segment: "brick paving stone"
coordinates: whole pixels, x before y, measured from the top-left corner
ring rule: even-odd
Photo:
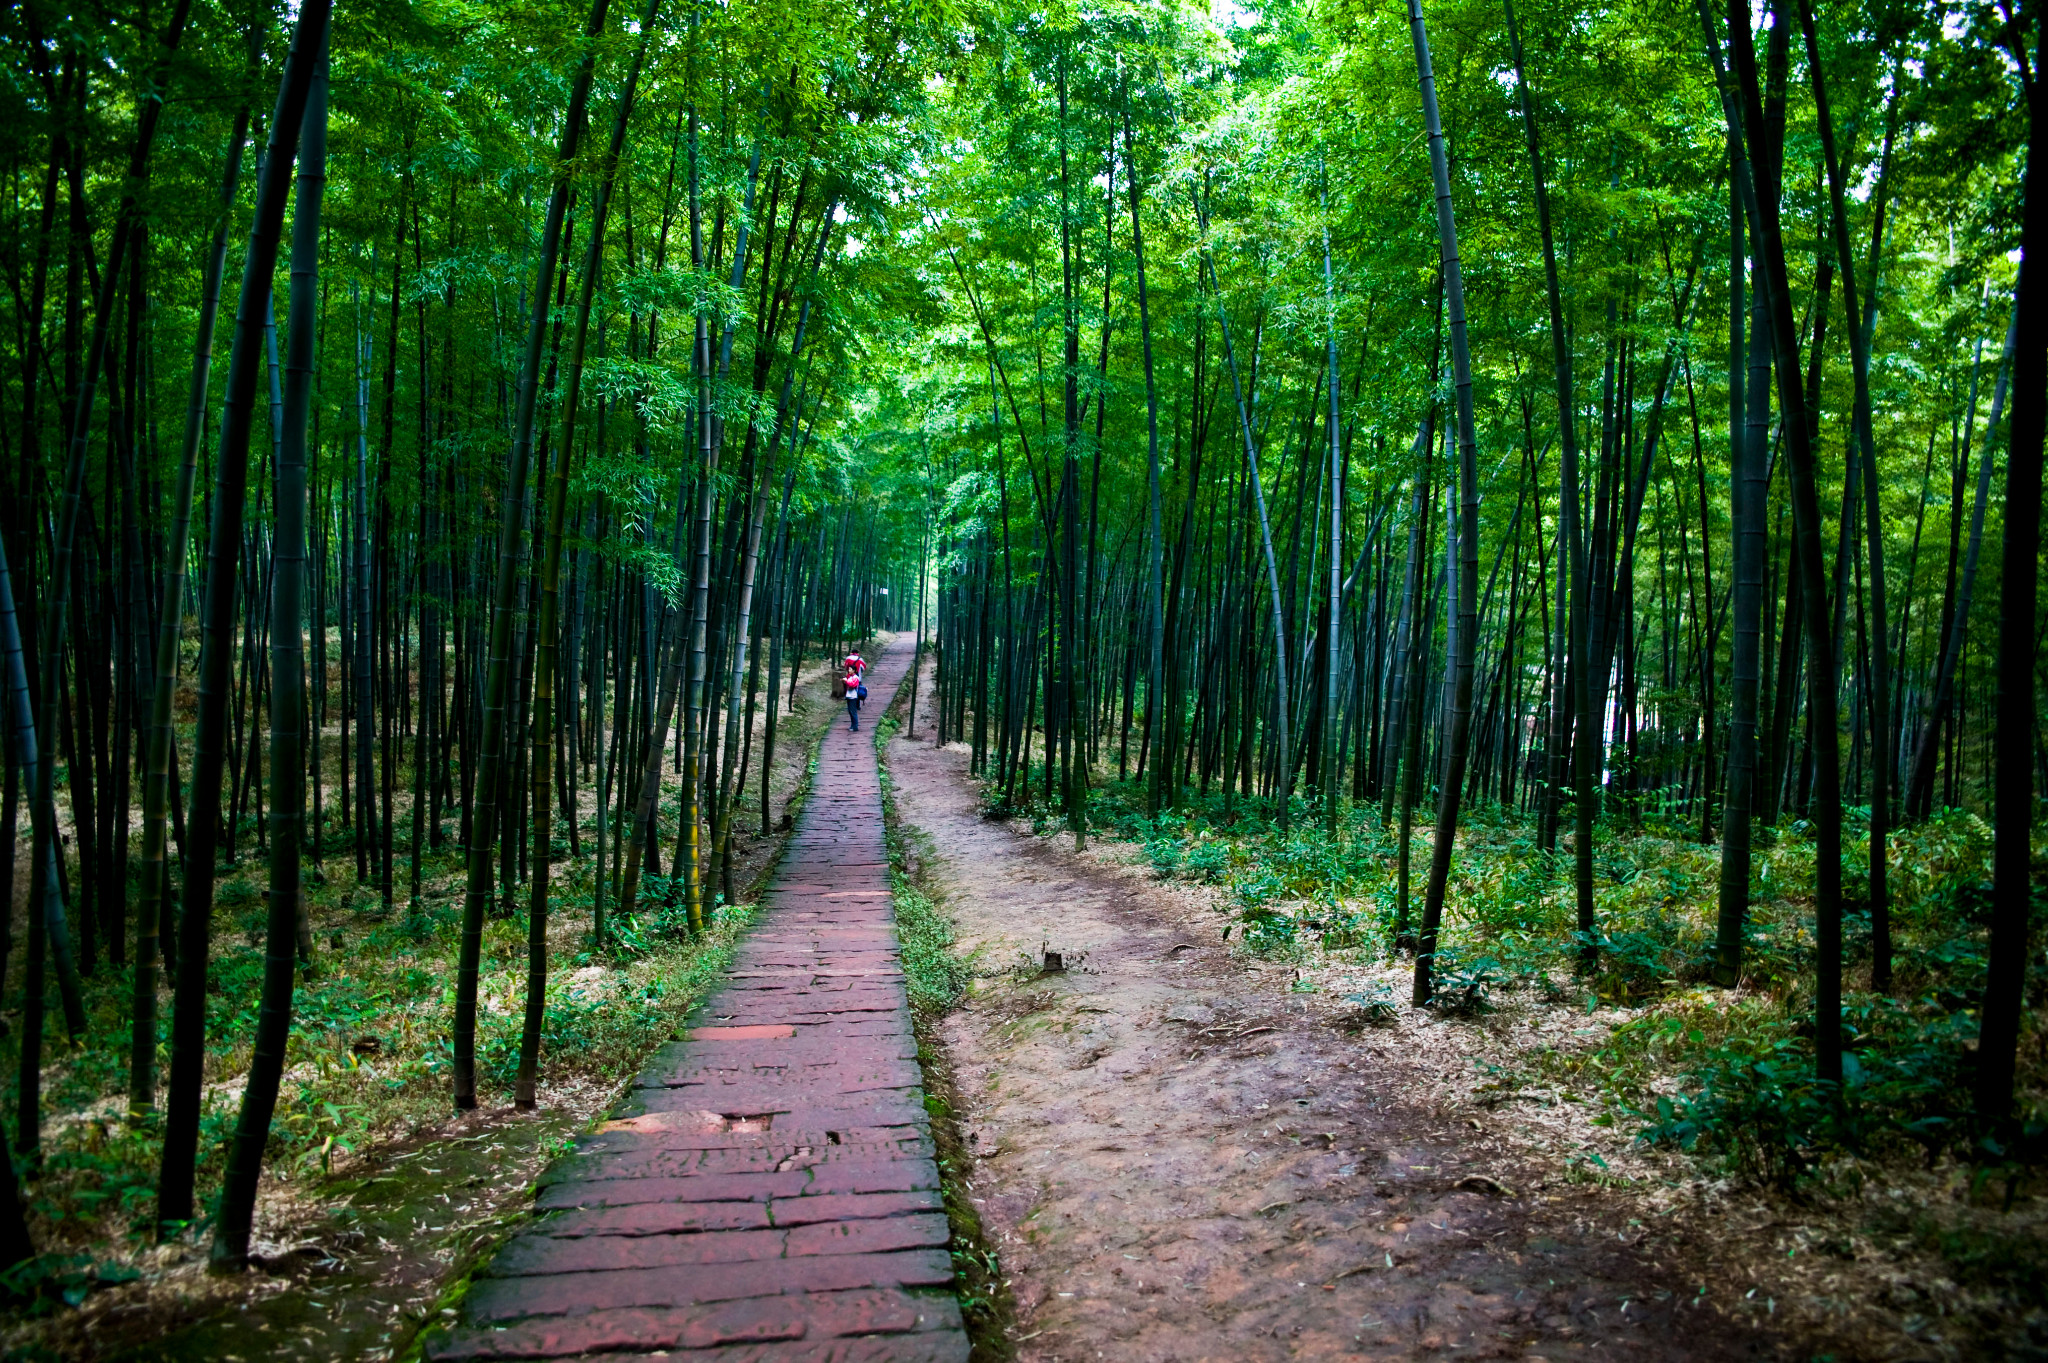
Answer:
[[[785,1171],[686,1178],[596,1179],[543,1182],[536,1198],[536,1209],[543,1211],[574,1208],[611,1207],[660,1202],[767,1202],[774,1197],[801,1197],[814,1179],[811,1169],[793,1169]],[[835,1187],[829,1191],[894,1191],[883,1189],[848,1189]]]
[[[638,1203],[617,1207],[583,1208],[547,1214],[525,1234],[555,1238],[620,1235],[665,1234],[689,1231],[768,1229],[778,1224],[771,1213],[774,1202],[763,1200],[692,1203],[672,1202]],[[792,1198],[789,1203],[802,1203],[804,1199]]]
[[[893,1253],[767,1258],[748,1262],[674,1265],[652,1268],[620,1268],[559,1273],[540,1277],[483,1277],[473,1283],[462,1310],[472,1323],[485,1324],[549,1315],[574,1316],[598,1309],[699,1304],[774,1296],[881,1287],[945,1287],[952,1279],[950,1256],[942,1248]]]
[[[426,1343],[429,1360],[680,1357],[693,1363],[964,1363],[969,1353],[951,1283],[947,1230],[897,944],[872,733],[838,726],[826,737],[805,807],[726,982],[702,1004],[681,1036],[654,1051],[616,1114],[541,1177],[534,1217],[474,1279],[455,1322]],[[878,717],[908,668],[908,648],[889,648],[869,666],[870,714]]]
[[[542,1235],[519,1236],[497,1255],[490,1268],[493,1275],[506,1277],[593,1272],[619,1268],[650,1268],[689,1264],[743,1263],[808,1255],[873,1254],[944,1246],[950,1234],[943,1212],[920,1215],[817,1223],[788,1229],[704,1231],[692,1230],[627,1237],[557,1237]]]
[[[916,1128],[906,1124],[900,1127],[795,1133],[766,1144],[754,1133],[733,1133],[734,1144],[701,1148],[620,1149],[597,1147],[566,1157],[556,1168],[563,1176],[588,1181],[655,1180],[704,1175],[778,1172],[799,1167],[867,1161],[904,1162],[933,1158],[932,1145]],[[751,1136],[754,1143],[737,1143]]]
[[[731,1346],[686,1356],[704,1363],[966,1363],[970,1353],[964,1334],[956,1330],[903,1336],[865,1336],[824,1342]],[[648,1355],[643,1359],[620,1359],[616,1363],[652,1363],[656,1355]]]
[[[836,1194],[757,1201],[637,1203],[625,1206],[580,1209],[550,1214],[532,1228],[531,1234],[561,1239],[582,1237],[654,1235],[683,1232],[801,1227],[819,1222],[850,1223],[860,1220],[896,1218],[942,1210],[942,1200],[936,1189],[901,1193]]]
[[[722,1066],[705,1065],[673,1072],[660,1087],[636,1089],[639,1094],[689,1095],[694,1090],[709,1087],[759,1089],[764,1090],[787,1087],[797,1089],[817,1088],[849,1093],[872,1087],[897,1088],[918,1086],[920,1073],[913,1059],[883,1059],[856,1064],[825,1064]]]
[[[661,1355],[699,1360],[766,1359],[966,1359],[957,1303],[947,1294],[868,1290],[749,1300],[687,1307],[603,1309],[573,1318],[536,1319],[494,1329],[458,1328],[435,1341],[426,1352],[434,1360],[543,1359],[602,1353],[612,1360]],[[930,1352],[931,1342],[945,1348],[949,1339],[958,1345],[952,1352]],[[868,1348],[866,1353],[831,1353],[831,1349]],[[795,1350],[778,1354],[750,1352],[766,1348]]]

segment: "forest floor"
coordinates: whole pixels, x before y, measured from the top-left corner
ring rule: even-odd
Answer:
[[[147,1235],[159,1144],[157,1120],[125,1118],[127,971],[103,968],[86,986],[92,1023],[84,1047],[62,1045],[60,1018],[48,1024],[43,1165],[25,1186],[39,1258],[9,1277],[21,1305],[0,1318],[0,1359],[383,1360],[402,1350],[451,1287],[528,1212],[532,1182],[567,1140],[610,1109],[644,1057],[721,977],[753,893],[781,848],[792,801],[803,791],[817,740],[842,709],[828,692],[836,670],[814,657],[800,671],[795,710],[782,713],[770,782],[771,834],[757,837],[763,719],[757,715],[747,817],[735,818],[733,878],[741,904],[699,942],[683,939],[663,911],[614,919],[609,950],[591,950],[596,790],[579,791],[583,856],[572,859],[558,820],[550,933],[550,983],[537,1111],[510,1106],[526,955],[523,886],[517,914],[487,921],[478,1021],[482,1108],[451,1114],[444,1047],[464,872],[450,811],[448,847],[425,861],[421,914],[407,913],[409,778],[398,783],[395,911],[355,879],[347,831],[330,828],[325,879],[307,885],[317,947],[314,971],[300,982],[291,1055],[259,1200],[251,1273],[222,1279],[205,1272],[210,1219],[163,1245]],[[209,1215],[246,1070],[261,951],[263,857],[246,847],[239,867],[223,870],[210,975],[209,1057],[200,1185]],[[664,822],[672,829],[677,778],[665,765]],[[14,939],[22,941],[26,879],[16,885]],[[167,1030],[171,1003],[167,984],[158,1006]],[[0,1021],[19,1028],[16,996]]]
[[[1375,952],[1296,950],[1279,959],[1224,940],[1232,915],[1214,888],[1160,879],[1136,844],[1098,838],[1077,854],[1070,834],[987,817],[963,747],[934,750],[929,723],[886,751],[906,871],[948,918],[972,982],[936,1026],[962,1146],[950,1174],[975,1209],[1008,1287],[1013,1318],[984,1333],[977,1357],[1065,1363],[1108,1357],[1152,1363],[1330,1357],[1950,1359],[2048,1357],[2039,1268],[2048,1261],[2038,1198],[2007,1207],[1956,1164],[1836,1166],[1832,1192],[1780,1191],[1724,1176],[1688,1154],[1647,1148],[1597,1100],[1595,1076],[1569,1077],[1543,1059],[1588,1048],[1646,1010],[1517,993],[1462,1019],[1406,1006],[1406,961]]]

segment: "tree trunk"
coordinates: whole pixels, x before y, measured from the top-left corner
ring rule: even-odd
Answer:
[[[1976,1106],[1981,1126],[2001,1134],[2010,1121],[2029,947],[2031,833],[2034,797],[2036,622],[2042,498],[2044,426],[2048,426],[2048,309],[2043,309],[2038,270],[2019,279],[2014,312],[2020,323],[2013,347],[2015,394],[2005,496],[1996,724],[1998,758],[1994,780],[1993,890],[1988,973],[1982,1007]],[[2027,88],[2032,124],[2024,186],[2022,251],[2031,261],[2048,249],[2048,196],[2032,183],[2032,157],[2048,112],[2041,62],[2048,53],[2048,29],[2037,34],[2033,77]]]
[[[1957,672],[1965,643],[1976,572],[1979,561],[1997,439],[2015,358],[2021,317],[2016,295],[1979,458],[1967,546],[1954,602],[1952,617],[1948,617],[1930,704],[1908,781],[1904,804],[1907,817],[1925,819],[1931,815],[1935,769],[1941,735],[1953,714]],[[1952,502],[1950,515],[1953,527],[1960,502]]]
[[[231,214],[250,117],[246,105],[238,110],[228,147],[216,222],[203,277],[184,434],[171,505],[171,531],[166,549],[152,670],[145,752],[143,844],[133,992],[128,1105],[131,1113],[145,1112],[154,1105],[158,1023],[157,990],[160,922],[166,917],[171,899],[167,858],[169,808],[175,793],[173,708],[183,624],[193,500]]]
[[[1227,316],[1213,259],[1204,251],[1201,264],[1206,265],[1229,370],[1240,430],[1246,457],[1251,492],[1256,508],[1271,600],[1276,684],[1275,749],[1283,755],[1290,754],[1288,656],[1285,616],[1265,497],[1259,474],[1256,445],[1229,330]],[[1283,756],[1275,792],[1279,827],[1284,834],[1290,827],[1291,758]],[[1195,208],[1203,231],[1207,231],[1206,213],[1198,199]]]
[[[1738,186],[1745,189],[1745,207],[1762,260],[1795,521],[1798,567],[1804,595],[1810,666],[1807,670],[1808,712],[1814,763],[1813,822],[1816,834],[1816,940],[1818,963],[1816,998],[1816,1052],[1818,1075],[1824,1083],[1839,1084],[1842,1076],[1841,993],[1841,831],[1838,710],[1816,475],[1811,443],[1813,429],[1801,380],[1799,348],[1776,196],[1759,193],[1761,179],[1753,174]],[[1730,43],[1735,59],[1735,83],[1722,72],[1710,14],[1701,12],[1732,138],[1742,139],[1744,127],[1763,127],[1762,105],[1746,0],[1736,0],[1729,12]]]
[[[1888,635],[1882,525],[1869,382],[1869,350],[1876,317],[1877,268],[1881,251],[1884,207],[1883,170],[1889,163],[1889,135],[1879,176],[1871,252],[1871,289],[1868,311],[1858,308],[1858,286],[1848,226],[1844,177],[1835,146],[1833,124],[1810,0],[1798,0],[1798,12],[1806,47],[1828,182],[1833,239],[1847,316],[1854,386],[1852,422],[1861,462],[1869,586],[1869,628],[1881,639]],[[1873,939],[1873,989],[1888,994],[1892,987],[1892,946],[1889,917],[1886,838],[1890,819],[1888,765],[1882,754],[1887,745],[1890,658],[1886,648],[1874,649],[1871,674],[1866,690],[1878,755],[1873,765],[1869,843],[1869,898]],[[1845,531],[1854,521],[1853,510],[1845,505],[1842,515]]]
[[[0,1267],[9,1267],[33,1256],[34,1248],[26,1224],[12,1152],[35,1150],[40,1122],[40,1046],[43,1009],[43,923],[33,915],[29,921],[21,1075],[23,1082],[16,1143],[9,1145],[0,1129]],[[6,918],[11,921],[14,883],[12,862],[19,772],[33,786],[38,755],[20,630],[4,542],[0,537],[0,655],[4,655],[7,708],[5,723],[13,730],[8,746],[6,827],[0,830],[7,838]],[[47,857],[31,863],[31,877],[42,881]],[[31,1022],[37,1030],[25,1033]]]
[[[1731,185],[1730,291],[1730,461],[1734,583],[1732,593],[1731,715],[1723,809],[1715,967],[1717,981],[1731,987],[1740,979],[1749,897],[1761,651],[1761,612],[1766,530],[1764,449],[1767,390],[1753,369],[1746,387],[1742,370],[1744,249],[1740,191]],[[1761,342],[1761,306],[1750,310],[1756,322],[1753,340]],[[1731,139],[1730,158],[1740,158],[1741,146]],[[1763,353],[1761,344],[1751,348],[1752,363]],[[1738,165],[1732,177],[1738,185],[1745,173]]]
[[[640,36],[618,99],[612,133],[591,215],[564,398],[562,428],[548,483],[543,550],[541,554],[533,684],[530,787],[532,798],[532,856],[529,892],[528,955],[520,1052],[514,1090],[515,1107],[526,1111],[535,1108],[539,1054],[545,1017],[550,880],[552,849],[551,794],[559,623],[559,589],[570,464],[574,453],[590,322],[601,263],[616,167],[622,153],[658,0],[651,0],[638,28]]]
[[[270,723],[271,834],[266,945],[260,1003],[252,1055],[208,1264],[213,1272],[240,1272],[246,1265],[259,1181],[284,1067],[291,1021],[299,923],[305,791],[301,731],[306,706],[301,603],[306,544],[308,428],[315,370],[321,204],[325,179],[327,115],[327,16],[322,5],[308,4],[300,11],[300,27],[291,60],[313,68],[299,136],[299,172],[294,214],[288,322],[288,364],[274,486]]]
[[[519,580],[519,553],[550,294],[561,251],[562,227],[586,116],[596,57],[594,41],[587,46],[572,86],[537,265],[532,312],[520,373],[506,485],[502,496],[498,556],[490,618],[490,638],[476,766],[477,770],[457,975],[453,1043],[453,1102],[458,1112],[476,1108],[475,1038],[478,985],[484,917],[493,891],[492,843],[497,834],[498,794],[507,742],[505,715],[510,688],[512,639]],[[610,0],[593,0],[584,37],[595,41],[603,31]]]
[[[1457,481],[1462,498],[1457,523],[1456,621],[1448,666],[1451,672],[1437,813],[1432,840],[1432,858],[1415,961],[1413,1000],[1419,1006],[1433,994],[1432,965],[1454,848],[1469,751],[1476,637],[1478,629],[1478,483],[1471,372],[1462,277],[1444,139],[1425,24],[1419,0],[1408,0],[1408,14],[1430,147],[1439,241],[1451,343],[1458,446]]]
[[[299,13],[295,38],[269,125],[271,140],[259,185],[240,291],[217,464],[201,623],[198,708],[190,824],[185,859],[168,1102],[158,1194],[159,1232],[172,1233],[194,1219],[194,1189],[203,1081],[207,972],[238,567],[246,497],[249,447],[264,326],[298,139],[329,24],[328,0],[308,0]]]

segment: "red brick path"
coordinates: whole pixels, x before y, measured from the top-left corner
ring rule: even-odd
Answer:
[[[969,1354],[951,1284],[948,1239],[895,934],[872,728],[909,666],[909,646],[891,647],[870,664],[863,730],[852,734],[841,716],[825,740],[802,816],[726,986],[699,1009],[690,1032],[654,1054],[620,1113],[543,1176],[538,1219],[503,1248],[471,1286],[457,1323],[427,1345],[430,1360],[539,1359],[656,1353],[709,1363],[962,1363]]]

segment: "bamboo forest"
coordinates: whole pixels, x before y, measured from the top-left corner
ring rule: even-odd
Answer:
[[[1274,1360],[1300,1358],[1990,1359],[2048,1357],[2048,758],[2040,555],[2048,348],[2048,194],[2030,192],[2032,115],[2048,116],[2048,12],[2034,0],[456,0],[23,0],[2,9],[0,300],[0,821],[0,1359]]]

